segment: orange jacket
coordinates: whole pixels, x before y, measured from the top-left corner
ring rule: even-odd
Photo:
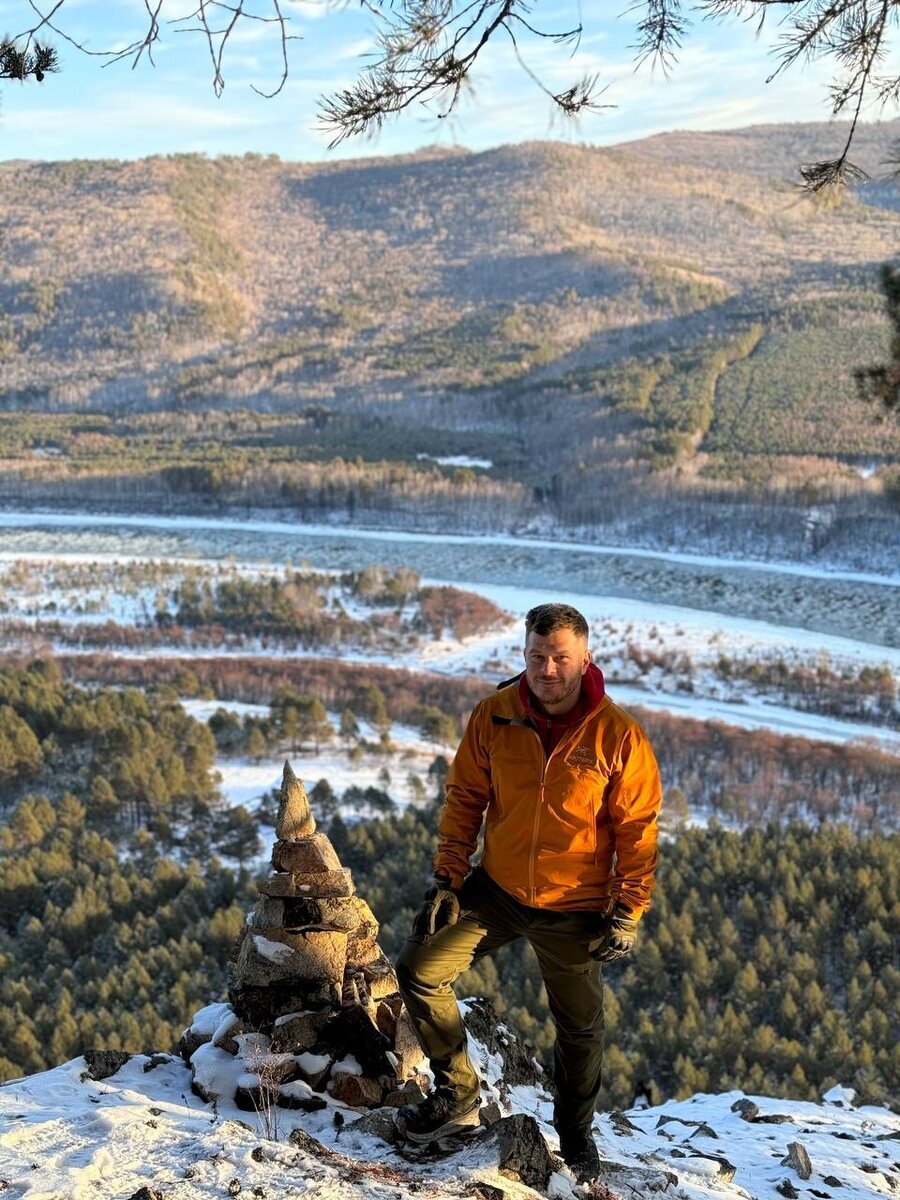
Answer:
[[[439,827],[439,846],[434,862],[435,873],[449,878],[453,887],[462,885],[484,820],[485,828],[483,867],[496,883],[525,905],[538,908],[604,910],[619,899],[639,917],[649,906],[657,860],[657,819],[661,802],[661,786],[656,760],[640,725],[606,696],[576,724],[567,729],[548,757],[513,682],[475,706],[447,778],[446,794]]]

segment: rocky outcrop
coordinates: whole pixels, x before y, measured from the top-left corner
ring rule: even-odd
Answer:
[[[200,1012],[183,1036],[180,1050],[192,1068],[194,1090],[206,1099],[228,1094],[243,1108],[257,1108],[271,1100],[287,1107],[307,1107],[324,1091],[354,1108],[375,1108],[421,1094],[417,1069],[424,1058],[401,1001],[393,968],[378,945],[378,923],[366,901],[356,895],[350,871],[344,868],[326,835],[319,833],[302,783],[285,762],[270,876],[259,885],[260,896],[232,950],[229,1005],[214,1005]],[[215,1051],[234,1057],[233,1070]]]

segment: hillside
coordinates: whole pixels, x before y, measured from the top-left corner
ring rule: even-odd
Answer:
[[[886,328],[877,270],[900,240],[896,186],[881,183],[831,204],[797,194],[795,166],[834,144],[836,126],[782,125],[716,134],[673,133],[611,148],[534,143],[477,153],[433,148],[410,156],[313,165],[254,156],[216,160],[187,156],[132,161],[0,164],[0,218],[6,231],[0,279],[0,409],[0,496],[70,503],[115,499],[127,505],[218,502],[410,516],[426,500],[437,521],[472,510],[481,523],[508,526],[547,519],[570,526],[599,526],[640,538],[685,539],[679,521],[699,536],[725,505],[751,500],[781,507],[783,557],[821,550],[794,512],[835,504],[815,538],[851,556],[855,543],[883,541],[900,453],[900,427],[880,424],[855,396],[850,372],[886,354]],[[859,160],[877,173],[900,129],[894,122],[864,127]],[[751,541],[765,520],[748,508],[738,523]],[[548,421],[554,426],[553,455],[544,453]],[[696,521],[703,500],[713,504],[705,521]]]
[[[165,1054],[134,1055],[115,1070],[114,1056],[93,1055],[0,1087],[0,1187],[10,1195],[38,1200],[95,1197],[99,1200],[206,1200],[220,1196],[350,1198],[361,1200],[417,1196],[432,1200],[523,1200],[540,1197],[616,1200],[662,1192],[673,1200],[763,1200],[807,1196],[868,1200],[894,1194],[899,1183],[896,1150],[900,1120],[883,1108],[853,1106],[853,1091],[835,1087],[821,1104],[744,1097],[743,1093],[698,1095],[689,1100],[595,1117],[594,1133],[603,1162],[601,1183],[579,1188],[558,1160],[546,1159],[552,1171],[542,1183],[532,1164],[510,1156],[504,1133],[534,1119],[550,1150],[557,1143],[549,1123],[550,1103],[541,1085],[503,1088],[503,1060],[472,1037],[471,1052],[488,1070],[485,1099],[503,1095],[500,1126],[441,1154],[415,1155],[383,1141],[392,1112],[383,1108],[368,1116],[329,1097],[321,1111],[307,1113],[278,1108],[276,1132],[262,1113],[241,1111],[233,1102],[205,1103],[190,1093],[190,1070],[178,1057]],[[799,1144],[809,1157],[810,1175],[799,1175],[790,1147]]]

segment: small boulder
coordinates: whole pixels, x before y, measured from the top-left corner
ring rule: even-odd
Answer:
[[[263,1094],[263,1090],[259,1085],[249,1086],[245,1084],[240,1084],[235,1088],[234,1103],[240,1111],[259,1113],[267,1106],[267,1101]]]
[[[395,996],[398,992],[398,981],[393,965],[381,951],[373,960],[362,965],[363,974],[367,984],[369,994],[374,1001]]]
[[[499,1169],[501,1173],[519,1181],[526,1186],[545,1191],[550,1176],[557,1168],[535,1119],[531,1115],[518,1113],[501,1119],[492,1126],[489,1136],[497,1138],[499,1153]]]
[[[279,807],[275,824],[276,837],[283,840],[308,837],[314,834],[316,826],[310,808],[304,784],[296,776],[288,760],[284,764]]]
[[[781,1165],[787,1166],[795,1170],[801,1179],[808,1180],[812,1173],[812,1167],[808,1153],[801,1142],[793,1142],[788,1145],[788,1152],[785,1158],[781,1161]]]
[[[321,1043],[340,1059],[350,1054],[361,1065],[362,1073],[373,1078],[395,1074],[395,1065],[387,1055],[390,1051],[396,1059],[397,1052],[393,1049],[389,1040],[377,1027],[367,1010],[356,1004],[339,1010],[323,1031]]]
[[[485,1128],[490,1128],[503,1118],[503,1114],[499,1105],[494,1099],[487,1103],[482,1105],[479,1114],[481,1126]]]
[[[322,874],[341,870],[341,863],[329,839],[324,834],[314,834],[313,836],[294,841],[280,840],[274,844],[271,861],[273,869],[277,872],[291,872],[295,876],[316,876]],[[312,878],[307,881],[314,885],[317,881]]]
[[[425,1100],[428,1084],[427,1077],[417,1077],[408,1080],[399,1088],[386,1092],[384,1099],[384,1105],[393,1108],[399,1108],[409,1104],[418,1104]]]
[[[299,1079],[307,1083],[314,1090],[320,1090],[328,1078],[333,1060],[329,1054],[314,1054],[310,1052],[305,1052],[296,1056],[296,1068]]]
[[[343,931],[331,930],[310,930],[289,934],[284,929],[254,929],[242,945],[235,969],[236,980],[243,984],[267,987],[274,983],[291,982],[295,984],[300,980],[321,981],[335,981],[343,979],[346,961],[347,934]]]
[[[288,1142],[293,1146],[323,1161],[333,1156],[326,1146],[311,1135],[301,1129],[294,1129],[289,1136]]]
[[[631,1137],[636,1132],[640,1132],[640,1128],[627,1118],[621,1111],[615,1110],[610,1112],[609,1121],[617,1135]]]
[[[395,1124],[396,1110],[391,1107],[382,1106],[374,1109],[359,1119],[345,1126],[346,1135],[361,1134],[375,1136],[389,1144],[396,1144],[402,1140]]]
[[[502,1075],[501,1086],[535,1085],[544,1083],[543,1070],[537,1062],[532,1049],[522,1041],[498,1018],[493,1006],[489,1000],[480,997],[467,1000],[464,1016],[464,1024],[473,1037],[484,1046],[489,1054],[498,1055],[502,1063]]]
[[[153,1053],[143,1065],[143,1071],[147,1073],[162,1065],[165,1065],[173,1060],[173,1055],[162,1053]]]
[[[734,1103],[731,1107],[731,1111],[738,1114],[744,1120],[750,1122],[756,1121],[760,1113],[759,1106],[754,1102],[746,1098],[741,1098]]]
[[[83,1077],[97,1081],[111,1077],[132,1058],[132,1054],[117,1050],[99,1050],[95,1049],[84,1051],[84,1059],[87,1066],[87,1071]]]
[[[332,1077],[329,1086],[330,1093],[335,1100],[354,1108],[371,1108],[381,1105],[383,1092],[381,1086],[377,1081],[366,1076],[342,1072]]]
[[[315,1044],[330,1018],[330,1013],[326,1010],[306,1010],[277,1018],[273,1029],[271,1045],[273,1052],[279,1053],[284,1052],[295,1054],[311,1049]]]

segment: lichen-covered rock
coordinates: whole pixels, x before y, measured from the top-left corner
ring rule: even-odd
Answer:
[[[793,1168],[801,1179],[806,1180],[810,1178],[812,1173],[812,1167],[808,1152],[800,1142],[793,1142],[788,1144],[788,1152],[781,1164]]]
[[[289,871],[275,871],[256,886],[263,896],[277,898],[331,898],[352,897],[354,890],[350,870],[342,868],[324,872],[305,878]]]
[[[330,1010],[307,1010],[279,1017],[275,1020],[272,1036],[271,1045],[273,1052],[288,1052],[294,1054],[311,1049],[319,1039],[321,1033],[331,1018]]]
[[[428,1088],[428,1077],[418,1075],[409,1079],[398,1088],[387,1092],[384,1097],[384,1105],[393,1108],[399,1108],[409,1104],[419,1104],[425,1099]]]
[[[669,1170],[621,1164],[601,1158],[598,1176],[599,1183],[616,1196],[629,1196],[644,1197],[658,1193],[671,1194],[671,1189],[678,1187],[679,1179],[677,1173]]]
[[[392,1107],[382,1106],[374,1109],[359,1119],[346,1126],[345,1134],[351,1136],[358,1134],[377,1137],[389,1144],[395,1144],[401,1139],[395,1124],[396,1110]]]
[[[235,972],[244,984],[264,986],[275,983],[300,980],[339,981],[343,979],[346,962],[347,933],[339,930],[309,930],[276,938],[272,935],[279,931],[269,930],[269,935],[254,930],[243,944]]]
[[[304,785],[296,776],[289,762],[285,760],[280,795],[280,802],[275,824],[276,836],[283,840],[307,837],[314,834],[316,826],[310,808]]]
[[[275,843],[272,854],[272,866],[275,871],[291,872],[296,876],[317,875],[341,869],[340,861],[328,838],[322,834],[316,834],[310,837],[294,841],[280,840]]]
[[[317,926],[344,930],[358,935],[361,928],[367,936],[377,929],[377,923],[367,903],[358,896],[326,898],[301,894],[295,897],[280,897],[260,896],[253,913],[255,926],[282,926],[288,930],[294,930]]]
[[[368,1107],[381,1106],[383,1090],[379,1082],[366,1076],[346,1073],[340,1073],[333,1076],[329,1084],[329,1091],[333,1098],[351,1107]]]
[[[754,1102],[746,1098],[741,1098],[734,1102],[731,1107],[731,1111],[738,1114],[744,1121],[753,1122],[758,1118],[760,1111],[759,1106]]]
[[[418,1069],[425,1061],[425,1056],[408,1015],[404,1009],[397,1021],[393,1040],[392,1054],[396,1060],[394,1064],[394,1072],[399,1079],[404,1080],[417,1073]]]
[[[378,955],[371,962],[362,964],[362,971],[367,983],[369,994],[374,1001],[398,993],[398,981],[393,965],[380,950]]]
[[[351,935],[348,940],[347,955],[348,962],[354,966],[361,968],[379,959],[383,953],[378,945],[376,933],[367,936],[357,933]]]

